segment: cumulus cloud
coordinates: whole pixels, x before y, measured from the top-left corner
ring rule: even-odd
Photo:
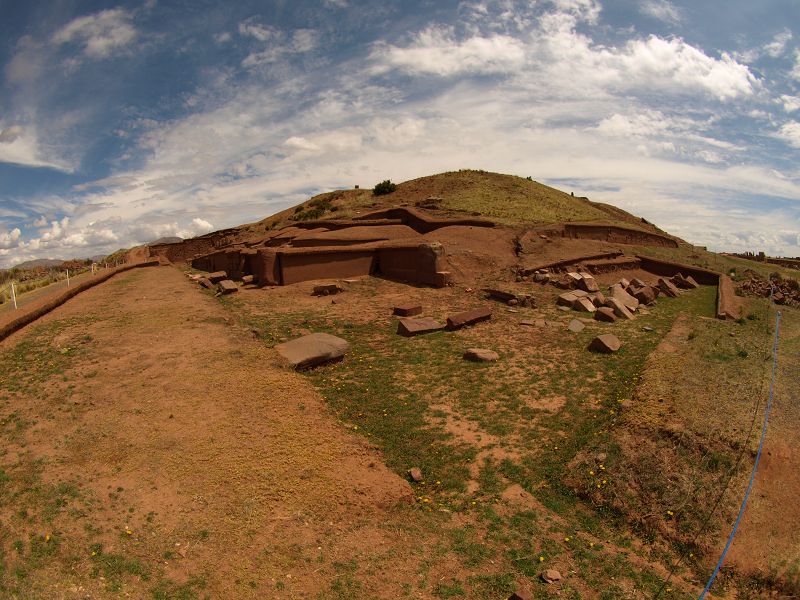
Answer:
[[[132,14],[123,9],[119,8],[105,10],[89,15],[75,19],[57,31],[52,38],[53,42],[57,44],[75,43],[81,45],[83,54],[87,57],[95,60],[107,58],[113,54],[127,47],[137,37],[137,32],[132,23]]]
[[[794,61],[795,59],[794,65],[790,73],[790,77],[800,82],[800,48],[796,48],[794,55]]]
[[[17,247],[19,243],[21,235],[21,231],[19,228],[15,228],[10,231],[0,231],[0,249],[9,249]]]
[[[554,76],[580,82],[583,86],[590,82],[605,88],[652,90],[681,94],[697,94],[698,91],[724,101],[753,95],[758,82],[747,66],[737,62],[728,54],[722,53],[720,58],[713,58],[680,38],[666,39],[653,35],[645,39],[634,39],[619,47],[595,46],[588,37],[577,33],[571,21],[555,20],[547,23],[546,49],[552,62],[549,70]]]
[[[683,17],[682,12],[677,6],[666,0],[647,0],[639,4],[639,8],[642,13],[669,24],[677,24],[681,22]]]
[[[417,74],[428,74],[444,76],[451,76],[459,74],[496,74],[517,71],[525,62],[525,51],[523,43],[519,40],[509,36],[496,34],[486,37],[475,36],[462,40],[457,40],[451,28],[440,26],[432,26],[416,34],[408,46],[403,47],[379,43],[373,48],[372,57],[376,64],[375,73],[383,73],[395,69]]]

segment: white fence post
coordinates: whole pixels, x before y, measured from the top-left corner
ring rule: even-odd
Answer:
[[[69,287],[70,283],[69,271],[67,268],[66,272],[67,282],[67,287]]]
[[[11,285],[11,290],[12,298],[15,311],[18,307],[17,306],[16,294],[15,289],[15,284],[12,280]]]

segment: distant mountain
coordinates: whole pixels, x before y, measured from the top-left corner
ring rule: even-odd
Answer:
[[[147,244],[148,245],[164,244],[168,244],[179,243],[183,241],[183,238],[179,237],[163,237],[158,239]]]
[[[60,265],[65,261],[54,259],[36,259],[34,260],[30,260],[16,265],[12,268],[27,269],[39,267],[55,267]]]

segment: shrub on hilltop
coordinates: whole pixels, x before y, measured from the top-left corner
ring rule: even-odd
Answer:
[[[375,185],[373,189],[373,195],[377,196],[389,194],[395,191],[398,186],[389,180],[385,180]]]

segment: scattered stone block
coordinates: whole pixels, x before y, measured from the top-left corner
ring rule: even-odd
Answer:
[[[235,282],[226,279],[221,281],[217,284],[219,292],[224,295],[233,293],[238,292],[238,286]]]
[[[635,311],[639,305],[639,301],[634,297],[629,294],[618,284],[612,286],[610,291],[611,297],[619,301],[630,311]]]
[[[598,291],[591,295],[591,298],[596,307],[600,307],[604,305],[606,301],[606,297],[599,291]]]
[[[634,320],[634,315],[622,302],[615,298],[607,298],[606,302],[606,306],[613,309],[615,315],[619,318],[630,320]]]
[[[657,296],[655,288],[648,286],[638,289],[633,295],[640,303],[646,305],[650,304],[655,301]]]
[[[596,308],[593,302],[587,297],[583,297],[577,299],[573,304],[573,309],[579,311],[594,313]]]
[[[617,319],[613,309],[609,307],[603,306],[604,307],[599,307],[595,313],[595,319],[599,321],[608,322],[615,322]]]
[[[649,326],[646,326],[642,327],[642,330],[646,332],[652,332],[655,330],[651,327]]]
[[[577,298],[589,297],[589,293],[583,290],[577,289],[579,290],[574,290],[573,289],[572,294]]]
[[[612,353],[618,351],[621,346],[620,340],[615,336],[611,334],[604,334],[594,338],[589,346],[589,350],[602,353]]]
[[[563,578],[559,571],[552,569],[548,569],[543,571],[541,575],[542,580],[547,583],[554,583],[559,581]]]
[[[455,314],[448,317],[446,326],[448,330],[454,330],[459,329],[462,327],[491,319],[492,313],[492,309],[489,307],[482,307]]]
[[[246,285],[254,283],[254,276],[252,275],[246,275],[242,277],[242,283]]]
[[[516,306],[519,304],[519,300],[516,298],[512,298],[507,301],[508,306]]]
[[[557,306],[557,309],[562,311],[567,312],[571,310],[571,305],[569,306]]]
[[[493,362],[498,360],[499,356],[497,352],[488,349],[476,348],[469,348],[463,355],[463,359],[475,362]]]
[[[535,273],[533,276],[533,281],[539,283],[547,283],[550,279],[550,275],[545,273]]]
[[[275,349],[291,367],[299,370],[309,368],[332,361],[342,359],[349,350],[349,343],[345,340],[326,333],[313,333],[284,343],[276,345]]]
[[[572,292],[566,292],[558,296],[557,305],[571,308],[575,302],[579,298]]]
[[[207,289],[211,290],[215,289],[215,285],[207,278],[205,277],[201,277],[198,281],[201,286]]]
[[[397,333],[402,336],[409,337],[441,330],[445,329],[445,325],[429,317],[421,318],[407,318],[401,319],[398,323]]]
[[[530,591],[522,588],[518,588],[515,592],[510,595],[507,600],[533,600],[533,596]]]
[[[316,296],[325,296],[337,294],[344,290],[337,284],[326,284],[314,286],[312,294]]]
[[[411,480],[418,483],[423,481],[423,476],[421,471],[418,467],[414,467],[408,470],[408,475]]]
[[[585,329],[585,324],[577,319],[572,319],[568,325],[568,330],[575,333],[579,333]]]
[[[618,283],[622,288],[626,288],[629,287],[630,283],[631,282],[624,278],[621,278]]]
[[[679,296],[680,292],[678,288],[668,280],[661,278],[658,281],[657,287],[667,296],[675,298]]]
[[[393,309],[393,314],[398,316],[407,317],[418,315],[422,313],[422,307],[420,304],[410,303],[406,303],[395,306]]]
[[[228,279],[227,273],[224,271],[220,271],[211,273],[206,276],[212,283],[216,284],[223,280]]]
[[[591,293],[599,291],[599,287],[596,282],[593,276],[587,273],[581,273],[581,278],[578,284],[579,288],[587,292],[587,293]]]
[[[518,300],[517,295],[514,293],[507,292],[500,290],[489,288],[485,288],[483,291],[487,293],[488,297],[506,303],[510,300]]]
[[[638,278],[633,278],[630,283],[632,285],[638,288],[648,287],[648,284],[646,283],[642,280]]]
[[[690,275],[687,279],[680,272],[674,276],[670,280],[672,284],[676,287],[680,289],[694,289],[698,287],[698,285]]]

